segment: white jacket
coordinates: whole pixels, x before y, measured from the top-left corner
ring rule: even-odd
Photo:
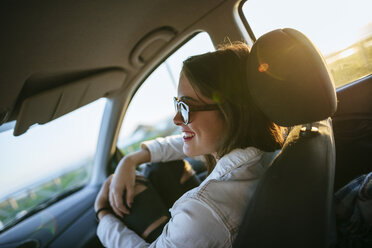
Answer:
[[[231,247],[236,236],[244,210],[256,187],[260,177],[265,171],[268,164],[263,162],[264,152],[253,147],[249,147],[245,149],[236,149],[221,158],[212,172],[199,186],[184,194],[173,206],[170,210],[171,218],[156,241],[151,244],[146,243],[143,239],[128,228],[119,220],[109,214],[103,217],[98,225],[97,234],[103,245],[110,248],[117,247],[167,247],[171,248],[178,247]],[[150,149],[151,157],[151,162],[167,161],[186,158],[182,151],[183,141],[181,136],[166,137],[143,143]]]

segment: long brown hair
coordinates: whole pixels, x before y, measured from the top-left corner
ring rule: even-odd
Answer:
[[[253,101],[250,95],[247,82],[249,78],[246,74],[247,63],[249,54],[249,48],[245,43],[239,42],[220,46],[217,51],[191,57],[184,61],[182,70],[197,94],[200,94],[215,101],[218,104],[221,115],[226,124],[227,129],[217,149],[217,156],[221,157],[233,150],[237,148],[244,148],[252,146],[264,151],[273,151],[280,148],[284,141],[284,129],[274,123],[265,116]],[[207,155],[206,160],[209,165],[208,171],[211,172],[215,166],[215,161],[211,155]]]

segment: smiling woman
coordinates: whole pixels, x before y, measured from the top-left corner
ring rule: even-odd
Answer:
[[[119,163],[112,178],[108,179],[96,199],[95,210],[100,221],[96,233],[105,247],[114,247],[231,247],[239,226],[244,209],[266,168],[265,157],[272,157],[275,150],[280,148],[284,139],[284,129],[275,124],[260,111],[248,91],[248,83],[250,79],[246,74],[246,67],[249,63],[249,48],[244,42],[234,42],[220,46],[215,51],[189,57],[183,63],[178,86],[176,102],[176,110],[173,121],[181,130],[183,135],[175,135],[148,141],[141,144],[141,148],[134,152],[127,154]],[[170,210],[170,218],[157,239],[150,244],[139,236],[129,225],[123,224],[117,216],[133,215],[136,210],[134,197],[136,168],[146,162],[165,162],[184,159],[188,157],[204,156],[208,162],[208,177],[198,186],[186,192],[175,202]],[[183,105],[186,110],[199,109],[204,111],[195,111],[191,113],[182,112],[178,105]]]

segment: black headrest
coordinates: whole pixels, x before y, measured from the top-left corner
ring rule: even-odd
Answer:
[[[300,32],[293,29],[278,29],[261,36],[252,47],[248,65],[249,88],[253,99],[266,116],[276,123],[283,126],[290,126],[318,121],[324,119],[333,115],[337,107],[334,83],[321,54],[308,38]]]

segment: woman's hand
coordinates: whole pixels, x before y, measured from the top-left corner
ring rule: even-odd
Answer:
[[[150,161],[150,152],[146,148],[142,148],[142,149],[127,155],[120,161],[118,166],[115,171],[110,187],[109,194],[109,198],[110,204],[114,212],[119,216],[123,217],[123,214],[128,214],[130,213],[128,208],[124,206],[123,201],[123,192],[126,191],[126,205],[130,208],[133,202],[136,172],[136,167],[141,164]]]
[[[94,206],[95,212],[96,212],[100,209],[105,208],[110,209],[110,205],[108,197],[109,197],[109,190],[110,184],[112,180],[113,175],[112,175],[110,176],[109,176],[101,187],[101,188],[98,194],[97,194]],[[104,210],[99,212],[98,217],[100,219],[105,215],[111,212],[108,210]]]

